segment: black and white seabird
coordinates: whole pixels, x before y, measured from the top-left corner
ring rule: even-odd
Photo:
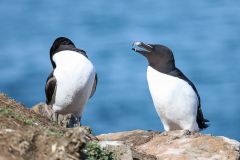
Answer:
[[[166,131],[175,130],[181,130],[198,131],[208,127],[209,126],[205,123],[209,121],[203,118],[203,114],[201,108],[200,97],[196,88],[192,82],[175,66],[175,62],[173,54],[171,50],[167,47],[162,45],[158,45],[148,44],[141,42],[134,42],[132,50],[139,53],[144,56],[148,61],[147,78],[149,88],[153,101],[154,105]]]
[[[51,47],[50,52],[50,59],[53,67],[53,71],[50,74],[47,79],[45,88],[46,98],[46,103],[51,106],[56,115],[61,114],[74,114],[75,120],[73,126],[79,126],[84,106],[90,97],[92,97],[95,92],[97,84],[97,75],[94,66],[88,58],[85,51],[80,49],[76,48],[74,44],[70,39],[63,37],[58,37],[54,42]]]

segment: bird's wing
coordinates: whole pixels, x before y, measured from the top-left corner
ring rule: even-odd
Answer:
[[[168,74],[172,76],[177,77],[187,82],[193,89],[197,95],[199,103],[197,113],[197,122],[200,129],[203,129],[208,127],[209,125],[204,122],[209,122],[208,120],[204,118],[201,108],[201,106],[200,97],[196,88],[192,82],[177,68],[176,69],[172,71],[169,73]]]
[[[46,82],[45,89],[46,98],[46,102],[48,105],[52,103],[51,102],[54,100],[54,95],[56,92],[56,87],[57,89],[56,84],[57,82],[55,76],[53,74],[53,70],[49,75]]]
[[[95,78],[94,82],[91,93],[90,98],[93,96],[96,90],[97,85],[98,81],[98,77],[96,72],[95,74]]]

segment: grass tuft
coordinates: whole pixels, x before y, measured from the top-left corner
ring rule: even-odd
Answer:
[[[113,153],[106,150],[107,149],[102,149],[99,144],[95,141],[90,141],[92,142],[87,143],[84,150],[85,153],[87,158],[85,159],[90,160],[112,160],[114,159],[112,153],[113,155]]]
[[[1,107],[0,110],[0,116],[4,116],[12,118],[22,122],[28,125],[34,125],[34,119],[28,118],[20,115],[15,112],[10,108],[5,107]]]
[[[59,131],[57,130],[44,127],[44,130],[48,135],[52,136],[61,137],[65,134],[61,131]]]

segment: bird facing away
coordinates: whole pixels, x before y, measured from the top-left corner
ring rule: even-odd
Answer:
[[[74,118],[73,126],[79,126],[83,110],[86,103],[90,97],[92,97],[95,92],[97,84],[97,75],[94,66],[88,58],[85,51],[80,49],[76,48],[74,44],[70,39],[63,37],[58,37],[54,42],[51,47],[50,52],[50,58],[53,68],[52,72],[50,74],[47,79],[45,87],[46,99],[46,103],[51,106],[56,115],[61,114],[72,114]]]
[[[139,53],[145,57],[148,62],[147,75],[147,79],[150,92],[156,110],[161,120],[166,131],[175,130],[181,130],[198,131],[209,126],[205,123],[209,121],[203,118],[203,114],[201,108],[200,97],[194,84],[175,66],[175,62],[174,57],[172,51],[168,47],[157,44],[157,45],[142,43],[144,42],[134,42],[132,50]]]

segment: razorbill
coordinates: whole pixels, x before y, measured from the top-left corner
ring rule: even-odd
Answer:
[[[94,67],[90,60],[89,60],[85,51],[80,49],[76,48],[74,44],[70,39],[63,37],[58,37],[54,42],[51,47],[50,52],[50,58],[53,69],[47,79],[45,87],[46,99],[46,103],[52,106],[53,111],[56,113],[56,116],[59,114],[72,114],[74,118],[73,126],[79,126],[84,106],[90,97],[92,97],[95,92],[97,84],[97,75]],[[55,120],[58,118],[56,117]]]
[[[155,45],[151,44],[147,44],[142,42],[134,42],[132,50],[139,53],[148,59],[147,78],[148,84],[155,108],[161,120],[166,131],[175,130],[181,130],[198,131],[209,126],[205,123],[209,120],[204,119],[201,108],[200,97],[194,84],[175,66],[175,62],[173,54],[171,50],[167,47],[159,44]]]

